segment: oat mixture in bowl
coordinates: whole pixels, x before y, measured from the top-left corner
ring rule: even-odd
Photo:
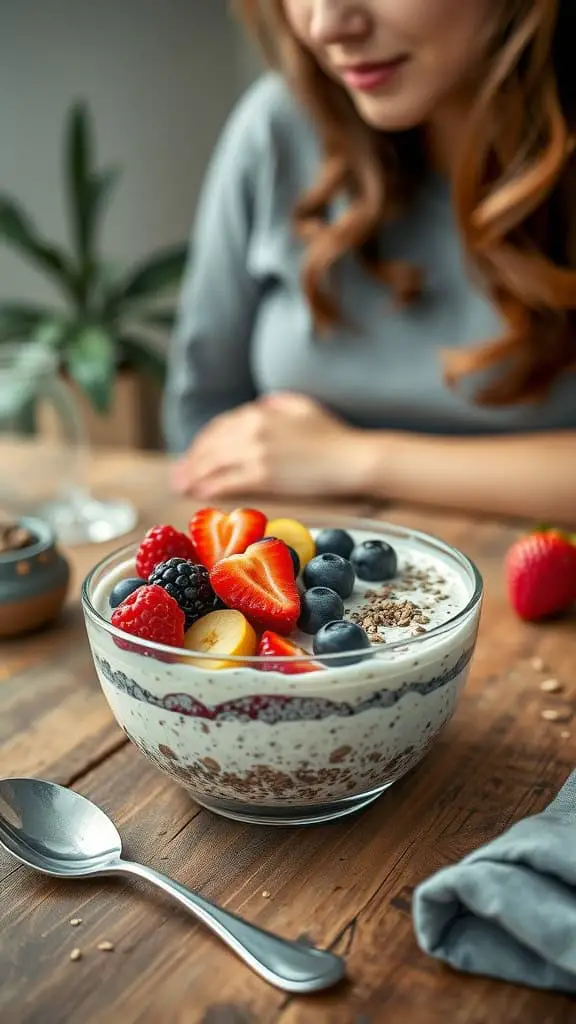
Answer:
[[[89,640],[102,689],[119,724],[144,755],[189,791],[196,801],[215,812],[244,821],[268,824],[309,824],[339,818],[368,805],[423,758],[454,713],[474,652],[482,603],[482,580],[468,557],[433,537],[386,523],[357,520],[311,523],[279,520],[269,523],[255,510],[237,510],[230,515],[202,509],[184,532],[160,525],[141,542],[106,557],[89,575],[83,586],[83,605]]]

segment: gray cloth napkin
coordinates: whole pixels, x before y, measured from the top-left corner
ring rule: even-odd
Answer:
[[[416,888],[413,907],[416,936],[422,950],[462,971],[488,976],[543,989],[552,989],[569,993],[576,992],[576,770],[566,782],[556,798],[542,813],[518,822],[498,838],[464,858],[459,864],[443,869]]]

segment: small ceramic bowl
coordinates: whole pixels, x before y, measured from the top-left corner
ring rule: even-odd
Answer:
[[[17,522],[32,535],[32,543],[17,550],[4,551],[0,553],[0,638],[14,637],[40,627],[55,619],[61,611],[68,589],[70,572],[68,563],[57,547],[55,536],[50,526],[40,519],[23,517]]]

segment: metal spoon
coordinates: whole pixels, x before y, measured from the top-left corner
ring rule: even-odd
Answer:
[[[247,922],[146,866],[122,859],[121,838],[115,826],[102,810],[80,794],[50,782],[27,778],[0,779],[0,844],[13,856],[26,865],[46,874],[62,878],[83,878],[92,876],[132,874],[149,881],[174,898],[220,937],[242,960],[267,981],[285,991],[302,993],[321,990],[334,985],[345,976],[345,961],[332,953],[282,939]]]

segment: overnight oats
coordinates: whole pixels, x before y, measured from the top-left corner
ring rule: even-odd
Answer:
[[[313,524],[287,519],[269,521],[255,509],[239,509],[229,514],[205,508],[194,516],[185,532],[166,525],[152,528],[139,544],[123,548],[100,563],[84,582],[83,603],[88,635],[100,683],[114,715],[130,740],[159,768],[188,789],[198,803],[218,813],[240,820],[270,824],[307,824],[338,818],[366,806],[420,761],[453,715],[475,648],[482,602],[482,583],[476,567],[464,555],[435,538],[386,523],[357,520]]]

